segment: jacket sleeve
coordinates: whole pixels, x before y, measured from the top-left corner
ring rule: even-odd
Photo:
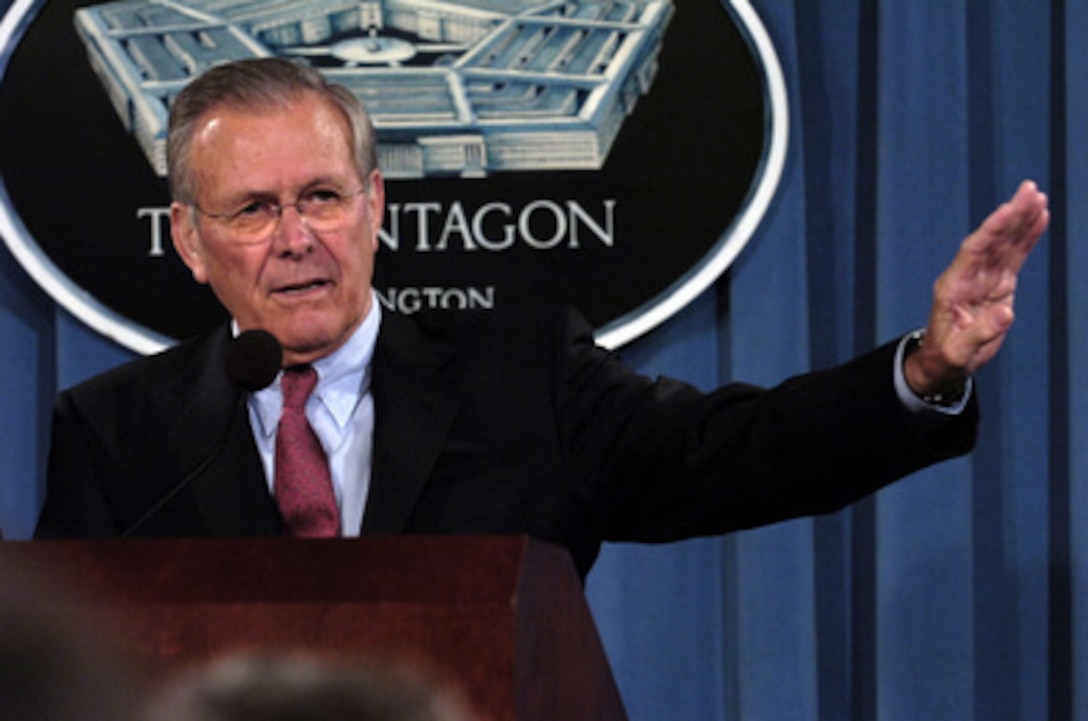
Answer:
[[[564,347],[558,405],[580,495],[586,500],[605,540],[668,541],[763,525],[795,517],[834,511],[930,464],[968,452],[975,442],[978,411],[974,399],[962,414],[934,426],[920,422],[904,408],[893,387],[894,342],[843,365],[798,376],[769,389],[733,382],[707,393],[672,378],[644,378],[623,367],[614,355],[593,345],[591,328],[571,321]]]
[[[69,393],[59,393],[54,404],[51,447],[48,462],[46,500],[35,531],[35,538],[66,537],[106,537],[117,535],[116,524],[99,477],[99,465],[94,456],[94,444],[90,437],[90,426],[82,419]]]

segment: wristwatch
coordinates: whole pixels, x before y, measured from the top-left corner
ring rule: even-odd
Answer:
[[[919,399],[928,404],[944,407],[952,407],[962,402],[966,392],[966,384],[962,384],[954,392],[941,392],[923,395],[911,390]],[[904,359],[911,353],[921,347],[925,334],[925,330],[916,330],[907,337],[903,355]]]

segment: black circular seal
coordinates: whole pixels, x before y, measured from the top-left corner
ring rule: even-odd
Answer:
[[[776,189],[787,145],[785,94],[774,51],[748,3],[711,0],[616,2],[570,1],[560,15],[548,15],[524,1],[495,0],[492,11],[509,10],[510,21],[459,35],[413,25],[411,33],[380,17],[382,3],[371,2],[370,29],[333,20],[316,38],[301,38],[282,22],[274,31],[224,22],[248,51],[298,55],[349,82],[376,82],[395,90],[419,78],[454,77],[432,83],[418,97],[470,111],[436,135],[417,134],[384,116],[382,101],[373,108],[387,182],[388,209],[373,283],[383,305],[407,314],[421,308],[559,302],[581,307],[605,345],[618,346],[668,318],[722,273],[752,234]],[[5,66],[0,94],[0,230],[13,253],[41,285],[76,316],[133,349],[147,353],[223,320],[225,314],[207,288],[195,284],[171,247],[166,212],[170,200],[145,125],[135,100],[178,81],[132,70],[140,63],[163,63],[145,38],[178,26],[170,18],[137,33],[93,31],[142,12],[145,0],[124,0],[87,6],[85,0],[13,5],[0,27]],[[453,85],[461,94],[451,99],[432,89]],[[205,0],[169,4],[204,11]],[[157,44],[172,53],[178,42]]]

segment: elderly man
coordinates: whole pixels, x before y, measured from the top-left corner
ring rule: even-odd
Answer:
[[[411,319],[380,310],[370,287],[385,196],[372,127],[358,100],[311,69],[275,58],[218,66],[191,83],[173,102],[168,147],[174,246],[197,282],[209,284],[234,321],[151,358],[141,359],[62,393],[57,400],[47,499],[38,527],[38,536],[171,536],[527,533],[566,546],[584,576],[605,540],[666,541],[765,524],[796,516],[831,511],[927,465],[971,450],[977,421],[970,376],[996,353],[1012,323],[1017,272],[1048,223],[1047,198],[1027,181],[968,238],[936,285],[928,327],[844,365],[793,378],[770,390],[734,383],[704,394],[676,380],[641,378],[593,343],[591,329],[573,312],[549,308],[450,313]],[[279,343],[272,383],[265,389],[240,390],[223,365],[232,336],[255,328],[270,332]]]

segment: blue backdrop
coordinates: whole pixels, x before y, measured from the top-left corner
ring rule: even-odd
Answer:
[[[734,378],[770,385],[792,373],[841,361],[926,321],[933,279],[952,257],[960,239],[1027,176],[1049,191],[1055,222],[1020,279],[1015,331],[999,358],[978,377],[984,422],[975,454],[916,475],[838,514],[717,538],[658,547],[609,546],[590,579],[587,591],[633,721],[764,719],[905,720],[1088,719],[1088,595],[1088,331],[1077,310],[1088,308],[1088,168],[1085,129],[1088,118],[1088,3],[1005,0],[752,0],[781,57],[790,97],[792,142],[780,192],[761,229],[725,277],[670,322],[623,350],[630,363],[646,373],[675,375],[707,388]],[[43,294],[5,250],[0,252],[0,527],[10,539],[27,537],[40,502],[50,403],[56,390],[130,358],[132,354],[82,327]]]

